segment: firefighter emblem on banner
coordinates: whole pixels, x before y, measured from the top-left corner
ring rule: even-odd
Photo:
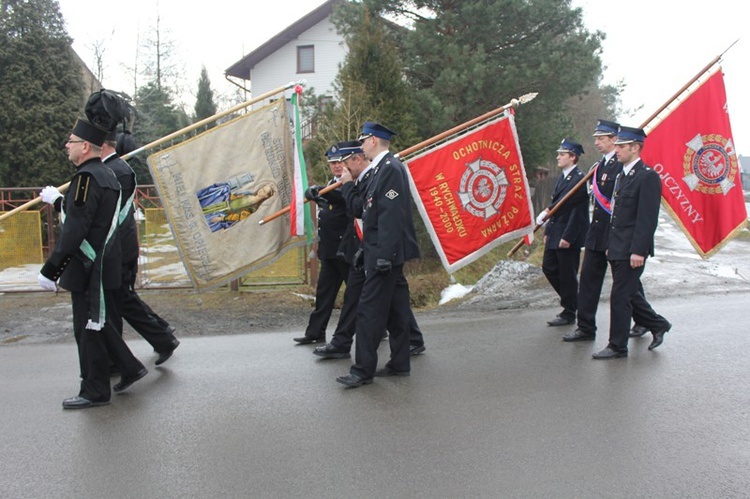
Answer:
[[[504,170],[493,163],[480,157],[468,165],[461,179],[461,189],[458,194],[464,209],[476,216],[480,216],[487,220],[498,213],[506,197],[508,182]]]
[[[444,266],[451,273],[478,258],[503,242],[522,237],[533,232],[533,219],[529,189],[512,114],[508,113],[407,160],[413,197]]]
[[[737,178],[738,168],[738,162],[732,141],[716,134],[706,135],[697,134],[688,144],[683,163],[686,177],[682,178],[691,190],[709,194],[721,193],[725,195],[735,186],[733,179]]]

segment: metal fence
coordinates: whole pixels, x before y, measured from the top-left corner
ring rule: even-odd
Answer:
[[[59,217],[51,206],[41,203],[30,210],[16,214],[0,222],[0,292],[38,290],[37,277],[39,271],[59,235]],[[189,278],[185,270],[154,185],[142,185],[137,188],[134,202],[139,229],[140,254],[138,279],[136,284],[137,288],[168,288],[191,287]],[[310,266],[306,249],[302,247],[287,251],[275,262],[232,283],[232,287],[307,283]],[[0,188],[0,213],[9,211],[36,197],[40,191],[40,187],[26,188]]]

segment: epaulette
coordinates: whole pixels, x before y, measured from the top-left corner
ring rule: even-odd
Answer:
[[[83,172],[78,174],[74,180],[74,204],[78,207],[84,206],[87,200],[92,177],[91,173]]]

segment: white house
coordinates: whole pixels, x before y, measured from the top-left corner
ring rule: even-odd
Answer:
[[[225,75],[249,81],[252,95],[257,96],[280,87],[290,82],[306,79],[305,88],[313,88],[318,96],[333,96],[333,82],[346,55],[347,49],[344,39],[337,31],[330,18],[335,5],[342,0],[328,0],[241,59],[226,70]]]

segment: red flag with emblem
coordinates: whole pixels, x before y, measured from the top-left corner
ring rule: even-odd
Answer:
[[[641,158],[659,174],[662,181],[662,203],[679,225],[702,258],[708,258],[739,232],[747,224],[747,214],[742,188],[739,163],[732,136],[722,69],[718,66],[714,73],[692,92],[665,118],[649,132]]]
[[[408,167],[413,197],[444,266],[449,274],[475,260],[503,242],[533,233],[533,209],[516,130],[512,113],[506,113],[500,118],[486,123],[469,132],[447,141],[408,160]]]

